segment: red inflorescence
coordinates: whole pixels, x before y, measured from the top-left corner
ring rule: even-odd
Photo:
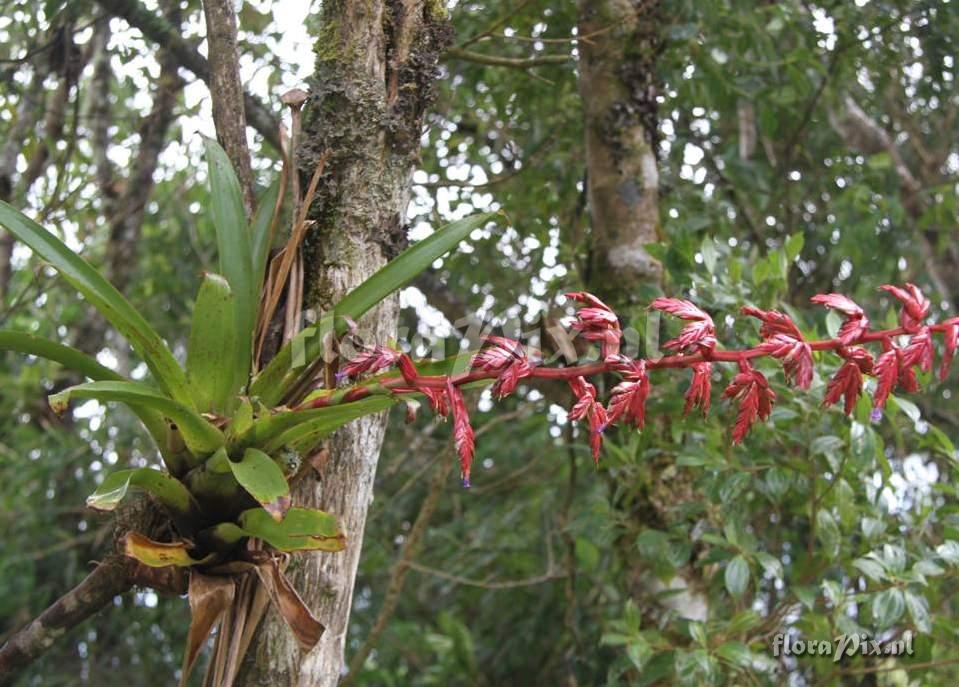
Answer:
[[[463,483],[468,486],[475,447],[475,438],[460,385],[473,381],[493,379],[492,394],[498,400],[510,395],[523,378],[566,379],[575,399],[568,416],[570,421],[588,423],[589,443],[594,460],[599,460],[604,431],[611,423],[643,428],[647,425],[646,404],[651,392],[650,371],[663,368],[692,368],[692,380],[685,394],[685,415],[697,406],[705,416],[710,407],[712,372],[716,363],[737,363],[739,370],[721,396],[739,403],[732,431],[732,443],[740,444],[756,421],[768,419],[776,397],[765,375],[753,366],[754,358],[772,357],[782,362],[786,380],[805,390],[811,386],[814,374],[813,351],[832,351],[844,361],[825,387],[824,407],[843,401],[843,411],[850,415],[863,390],[866,375],[876,378],[872,417],[877,420],[891,393],[897,388],[913,393],[919,388],[916,370],[930,371],[934,363],[934,333],[944,335],[939,374],[944,380],[959,343],[959,317],[936,324],[926,323],[931,303],[913,283],[901,287],[886,285],[880,287],[901,303],[898,328],[873,332],[863,309],[843,294],[818,294],[810,300],[840,313],[846,318],[835,338],[816,341],[807,340],[791,317],[781,312],[745,306],[741,312],[759,320],[761,343],[749,349],[728,351],[718,349],[715,326],[710,315],[686,299],[657,298],[649,307],[687,321],[679,336],[663,346],[676,353],[661,358],[633,359],[620,352],[623,334],[618,317],[603,301],[583,291],[566,295],[581,305],[571,326],[586,340],[600,345],[601,360],[571,367],[547,367],[518,341],[494,335],[484,339],[484,347],[473,357],[470,371],[455,375],[421,375],[408,355],[384,346],[367,347],[342,367],[341,375],[353,378],[396,366],[401,376],[380,378],[377,385],[360,384],[340,394],[320,396],[301,407],[316,407],[359,400],[384,387],[394,394],[425,394],[435,414],[452,417],[454,442],[459,453]],[[607,373],[619,375],[621,380],[611,388],[607,406],[601,401],[596,387],[586,378]],[[883,350],[876,359],[863,345],[877,342]],[[898,337],[909,337],[903,344]]]
[[[664,344],[664,349],[686,351],[694,347],[704,353],[710,352],[716,347],[715,328],[712,317],[687,300],[668,298],[656,298],[650,306],[651,309],[665,312],[692,323],[685,326],[678,338]]]

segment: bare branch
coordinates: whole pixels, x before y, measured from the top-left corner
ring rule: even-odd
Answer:
[[[243,193],[247,214],[251,215],[255,203],[253,188],[250,155],[247,144],[244,105],[244,93],[240,79],[239,58],[237,43],[237,21],[232,0],[204,0],[203,7],[206,21],[210,72],[208,83],[212,99],[213,116],[218,138],[234,167]]]
[[[0,683],[11,684],[22,671],[41,655],[61,636],[111,602],[114,597],[128,590],[132,585],[129,560],[119,556],[110,556],[96,567],[79,585],[62,596],[36,619],[13,636],[0,650]]]
[[[549,570],[543,574],[527,578],[513,580],[491,581],[478,580],[464,577],[426,566],[411,560],[407,565],[412,569],[464,586],[468,586],[491,590],[510,589],[547,583],[565,578],[569,574],[565,571],[555,571]]]
[[[198,51],[196,45],[184,39],[180,33],[164,19],[147,9],[137,0],[97,0],[98,4],[106,11],[125,20],[132,26],[140,30],[146,38],[168,49],[175,57],[179,64],[209,85],[211,72],[209,63]],[[244,92],[244,104],[246,120],[276,151],[282,152],[279,136],[278,122],[273,113],[250,94]]]
[[[525,69],[538,66],[566,64],[573,59],[571,55],[548,55],[526,58],[515,58],[484,54],[459,48],[450,48],[445,52],[444,59],[457,59],[486,65]]]

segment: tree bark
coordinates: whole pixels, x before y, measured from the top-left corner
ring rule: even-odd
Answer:
[[[305,268],[304,306],[315,313],[330,309],[339,298],[378,270],[405,245],[405,221],[425,110],[430,102],[438,59],[452,35],[443,4],[434,0],[330,0],[324,2],[316,45],[317,63],[303,115],[302,144],[297,156],[301,175],[307,180],[326,151],[330,156],[308,215],[315,222],[303,245]],[[347,550],[336,554],[312,554],[294,558],[287,575],[327,629],[315,650],[303,657],[283,621],[271,610],[261,626],[241,670],[237,685],[296,685],[326,687],[336,684],[344,668],[344,650],[355,577],[386,418],[381,415],[360,419],[337,432],[330,440],[330,458],[321,472],[302,481],[295,495],[296,503],[321,508],[338,515],[348,538]],[[398,308],[394,295],[361,319],[361,334],[370,341],[386,341],[396,332]]]
[[[583,104],[586,135],[587,199],[591,220],[590,256],[586,278],[598,295],[636,292],[635,285],[659,281],[663,267],[645,250],[645,244],[659,240],[657,145],[657,80],[654,66],[660,47],[659,0],[580,0],[579,35],[593,36],[580,44],[581,53],[579,86]]]

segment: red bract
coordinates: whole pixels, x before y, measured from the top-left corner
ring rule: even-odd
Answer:
[[[650,305],[650,309],[658,310],[691,322],[691,324],[685,326],[678,337],[664,344],[663,348],[670,350],[674,349],[683,351],[695,346],[702,352],[709,353],[716,347],[715,328],[712,317],[687,300],[662,297],[654,300]]]
[[[900,313],[900,325],[908,332],[913,333],[928,313],[931,305],[929,300],[924,296],[919,288],[911,283],[907,283],[903,289],[892,285],[881,285],[881,289],[891,294],[902,303],[902,309]]]
[[[933,364],[934,350],[931,336],[928,327],[921,327],[918,332],[913,335],[904,350],[902,355],[903,363],[906,367],[918,366],[925,372],[931,371]]]
[[[612,390],[607,412],[609,425],[614,423],[621,417],[625,423],[640,428],[645,427],[645,404],[650,392],[650,384],[644,360],[634,361],[638,366],[632,371],[631,378],[621,382]]]
[[[503,337],[493,336],[488,336],[483,340],[489,346],[476,353],[472,360],[472,367],[488,371],[499,370],[519,360],[523,360],[527,357],[523,345],[517,341]]]
[[[807,389],[811,386],[813,374],[813,366],[812,351],[808,343],[783,334],[776,334],[759,346],[760,350],[782,361],[786,378],[800,388]]]
[[[799,329],[788,316],[776,310],[766,311],[750,306],[744,306],[741,311],[747,315],[758,318],[762,322],[760,334],[765,340],[758,349],[782,361],[786,378],[800,388],[807,389],[811,386],[813,371],[812,348],[805,342]]]
[[[840,352],[846,360],[837,372],[829,382],[823,402],[823,406],[829,406],[835,404],[840,398],[844,398],[844,411],[848,416],[852,411],[861,393],[863,385],[863,373],[871,372],[873,365],[873,358],[869,352],[861,348],[844,350]]]
[[[861,307],[846,296],[839,294],[833,293],[829,294],[819,294],[812,297],[811,302],[822,305],[840,312],[846,316],[846,320],[840,329],[837,338],[843,346],[847,346],[857,341],[869,328],[869,321]]]
[[[952,323],[946,325],[944,332],[944,339],[943,354],[941,359],[939,372],[940,380],[945,380],[948,374],[959,340],[959,323]]]
[[[442,417],[447,417],[450,412],[447,393],[443,390],[427,387],[422,387],[417,390],[426,396],[434,413]]]
[[[344,365],[340,374],[347,377],[354,378],[364,373],[374,373],[391,366],[403,355],[398,351],[382,345],[375,345],[360,352]]]
[[[526,360],[521,360],[513,363],[504,369],[497,378],[492,387],[491,392],[497,399],[502,399],[513,392],[521,379],[530,375],[531,371],[531,364]]]
[[[475,449],[475,435],[469,420],[469,416],[461,390],[453,384],[452,378],[447,378],[446,394],[450,401],[452,406],[454,442],[460,459],[462,484],[467,488],[471,486],[470,478],[471,466]]]
[[[710,406],[711,380],[712,364],[708,362],[703,362],[693,365],[693,374],[691,383],[685,395],[684,415],[688,415],[691,409],[698,405],[701,409],[704,417],[707,413]]]
[[[586,418],[589,424],[589,442],[594,460],[598,464],[601,449],[603,432],[609,421],[605,408],[596,400],[596,388],[580,376],[569,380],[570,386],[577,400],[569,414],[570,421],[576,421]]]
[[[880,410],[884,407],[887,400],[894,388],[899,377],[899,354],[895,348],[891,348],[880,355],[873,368],[872,374],[877,378],[877,384],[873,404],[875,410]]]
[[[593,295],[583,292],[575,292],[565,294],[567,298],[587,304],[587,307],[583,307],[578,310],[572,327],[581,332],[583,337],[587,340],[600,343],[601,353],[604,359],[612,357],[618,354],[622,335],[618,318],[612,310],[604,303]]]
[[[873,367],[872,374],[877,378],[877,387],[874,396],[874,417],[877,412],[883,409],[889,396],[895,388],[897,384],[910,394],[919,391],[919,386],[915,371],[911,366],[906,364],[905,350],[894,345],[888,338],[883,343],[885,351],[878,359]]]
[[[740,371],[723,393],[723,398],[736,398],[739,402],[739,410],[732,435],[733,443],[739,444],[747,434],[757,418],[764,420],[768,419],[776,396],[775,392],[769,387],[768,381],[762,373],[752,367],[748,361],[740,361]]]
[[[488,336],[485,340],[490,346],[477,353],[472,360],[472,366],[487,371],[500,371],[491,391],[496,398],[501,399],[514,391],[520,379],[529,376],[531,369],[531,365],[524,347],[519,342],[502,337]]]
[[[748,305],[741,308],[743,314],[759,319],[762,323],[759,334],[766,340],[776,335],[782,335],[794,339],[801,340],[803,335],[789,316],[777,310],[766,311]]]

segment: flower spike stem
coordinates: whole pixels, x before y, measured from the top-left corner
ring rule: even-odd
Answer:
[[[787,381],[800,388],[809,388],[813,369],[812,351],[832,351],[845,361],[828,385],[823,405],[831,405],[844,398],[844,410],[849,415],[862,391],[864,375],[877,378],[873,417],[878,418],[890,394],[897,386],[909,392],[917,392],[916,367],[926,372],[933,367],[933,334],[944,336],[939,376],[945,379],[959,339],[959,316],[934,324],[924,323],[931,304],[912,283],[901,287],[885,285],[881,288],[901,302],[900,327],[871,331],[865,312],[842,294],[819,294],[811,302],[833,309],[846,318],[836,338],[807,341],[790,317],[776,310],[764,311],[747,305],[741,312],[760,321],[761,344],[741,350],[718,350],[713,318],[686,299],[658,298],[649,306],[688,322],[677,338],[664,344],[664,350],[677,351],[661,358],[632,359],[619,352],[622,333],[618,317],[597,297],[580,292],[567,295],[581,304],[572,327],[588,341],[599,343],[603,360],[566,367],[544,367],[521,343],[501,337],[487,337],[484,348],[474,356],[471,371],[455,375],[420,375],[409,356],[381,345],[369,347],[343,368],[349,378],[397,366],[402,374],[379,378],[375,387],[363,383],[303,403],[295,411],[354,402],[386,390],[399,395],[418,393],[427,396],[437,415],[453,415],[464,483],[468,484],[474,449],[466,406],[458,387],[481,380],[494,381],[493,395],[500,399],[510,394],[523,378],[563,380],[569,384],[576,399],[569,419],[588,421],[594,458],[598,460],[604,429],[618,422],[642,428],[645,423],[645,402],[650,392],[650,370],[692,368],[694,377],[686,396],[686,412],[698,405],[705,415],[709,408],[711,367],[716,363],[736,363],[737,374],[722,396],[739,401],[739,410],[732,434],[733,443],[741,443],[756,420],[767,418],[776,397],[764,375],[753,367],[752,361],[766,356],[781,360]],[[587,379],[612,372],[622,377],[606,407],[597,399],[596,388]],[[880,343],[882,353],[876,359],[863,345]],[[896,346],[895,337],[909,336],[906,346]]]

